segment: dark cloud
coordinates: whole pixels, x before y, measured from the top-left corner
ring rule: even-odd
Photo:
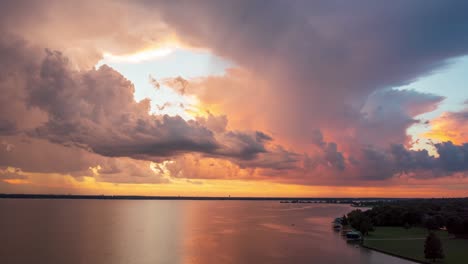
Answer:
[[[212,152],[217,148],[217,144],[211,131],[195,122],[186,121],[179,117],[164,116],[160,117],[149,115],[149,100],[135,102],[133,97],[134,89],[133,85],[120,74],[109,67],[103,66],[96,70],[84,71],[79,72],[71,70],[66,59],[59,52],[47,52],[46,56],[39,69],[39,77],[34,85],[26,87],[30,104],[44,110],[48,115],[48,121],[28,134],[41,138],[46,138],[53,142],[64,144],[74,144],[88,147],[95,152],[107,156],[126,156],[135,157],[172,155],[178,152],[191,151]]]
[[[436,169],[437,165],[437,159],[432,156],[430,156],[427,150],[407,150],[403,145],[399,144],[395,144],[391,146],[390,151],[391,154],[395,163],[395,170],[401,173],[407,173],[416,170],[431,170]]]
[[[396,167],[391,158],[387,153],[379,149],[372,146],[367,146],[361,149],[361,152],[357,154],[361,156],[357,159],[355,163],[359,169],[358,172],[361,174],[358,176],[368,180],[381,180],[389,178],[393,176],[397,171]]]
[[[455,145],[451,142],[444,142],[442,143],[435,144],[435,146],[439,155],[438,159],[440,163],[440,167],[448,171],[454,172],[459,171],[468,171],[468,143],[464,143],[463,145]]]
[[[150,108],[150,100],[135,101],[133,96],[134,90],[133,84],[113,69],[105,65],[98,69],[84,70],[74,70],[68,59],[60,52],[47,50],[43,53],[31,53],[26,46],[17,46],[17,50],[10,52],[4,50],[5,46],[12,48],[12,46],[3,44],[9,40],[4,40],[0,45],[0,54],[17,55],[18,60],[11,59],[11,69],[15,70],[13,75],[4,76],[1,89],[6,92],[15,91],[22,94],[22,97],[10,98],[10,102],[24,107],[24,111],[15,115],[0,115],[3,135],[23,135],[26,141],[34,142],[34,148],[54,152],[49,160],[68,160],[59,166],[47,163],[34,165],[34,159],[43,160],[36,151],[23,157],[18,156],[25,148],[20,148],[13,153],[2,153],[0,163],[40,171],[65,172],[80,175],[90,167],[101,165],[103,170],[102,174],[116,174],[120,172],[110,173],[102,163],[110,163],[103,157],[128,157],[136,159],[160,161],[182,153],[195,152],[210,156],[222,156],[236,162],[252,161],[252,167],[259,154],[269,153],[277,162],[279,156],[268,145],[273,139],[261,131],[226,131],[227,119],[224,115],[219,117],[210,114],[206,117],[187,121],[178,116],[161,116],[149,114]],[[20,126],[14,124],[31,110],[41,112],[41,119],[34,127]],[[92,162],[90,156],[101,156],[100,161]],[[28,63],[29,57],[20,56],[30,53],[32,63]],[[9,138],[19,145],[25,145],[16,139]],[[73,156],[84,157],[83,162]],[[15,84],[15,77],[22,81]],[[265,154],[260,163],[265,163]],[[127,174],[131,175],[130,171],[127,165]],[[28,65],[25,70],[22,65]]]
[[[435,110],[444,97],[432,94],[423,93],[412,90],[404,90],[386,89],[373,92],[367,99],[361,110],[362,115],[354,125],[356,129],[354,137],[364,144],[370,144],[382,147],[386,147],[390,144],[398,144],[402,143],[407,144],[411,143],[411,138],[407,135],[406,130],[412,125],[421,122],[416,117],[421,114]]]
[[[393,1],[389,3],[330,1],[185,1],[84,1],[70,5],[61,1],[1,1],[0,11],[0,134],[2,141],[0,164],[37,172],[58,172],[84,176],[93,167],[100,166],[98,177],[106,181],[112,178],[119,182],[126,182],[125,173],[144,182],[160,182],[148,168],[148,161],[176,160],[170,167],[172,173],[188,177],[202,159],[227,160],[242,168],[272,169],[282,173],[303,166],[299,172],[333,168],[329,174],[342,176],[351,173],[365,179],[387,179],[396,174],[433,172],[436,177],[466,170],[466,145],[462,134],[455,143],[447,142],[435,144],[439,157],[431,157],[427,151],[409,150],[408,127],[418,122],[417,116],[435,109],[444,97],[413,91],[397,90],[391,88],[405,84],[448,64],[449,59],[468,53],[468,3],[460,1]],[[165,84],[174,87],[180,94],[194,93],[206,102],[216,102],[228,116],[209,115],[189,121],[176,117],[151,115],[149,100],[134,101],[134,86],[119,73],[107,66],[96,69],[90,69],[102,56],[101,52],[130,53],[152,45],[174,33],[184,44],[205,48],[236,63],[240,69],[228,71],[225,76],[205,78],[199,86],[212,82],[209,89],[192,89],[191,82],[180,77],[165,79]],[[260,125],[294,146],[311,153],[300,154],[274,143],[272,136],[258,130]],[[228,117],[237,118],[235,112],[239,112],[238,123],[249,124],[246,130],[228,128]],[[463,113],[451,113],[449,120],[465,120]],[[200,171],[196,177],[200,177],[208,171]],[[231,177],[239,170],[231,169]]]
[[[255,131],[255,136],[257,141],[260,142],[272,141],[273,139],[272,137],[260,131]]]
[[[333,167],[334,167],[342,171],[343,170],[345,169],[345,164],[343,155],[337,149],[337,144],[332,142],[333,143],[328,143],[325,148],[325,158],[328,163]]]
[[[322,132],[319,130],[314,130],[311,136],[313,145],[317,146],[319,150],[320,154],[315,156],[314,160],[308,156],[304,159],[306,159],[306,167],[312,168],[319,164],[323,164],[323,165],[337,169],[341,171],[345,170],[346,165],[345,164],[345,159],[342,152],[338,151],[337,143],[333,142],[325,142]]]
[[[299,162],[301,162],[304,156],[290,150],[286,150],[281,146],[277,145],[272,147],[270,151],[260,153],[256,159],[248,160],[243,161],[238,163],[241,167],[245,168],[246,167],[261,168],[269,170],[278,170],[276,171],[292,170],[300,168]],[[284,177],[288,175],[280,175]]]
[[[359,158],[353,157],[352,165],[360,168],[359,172],[363,178],[371,180],[380,180],[390,178],[396,175],[409,174],[417,178],[440,177],[446,176],[458,172],[468,172],[468,144],[456,145],[449,141],[440,143],[434,144],[438,157],[431,156],[427,150],[409,150],[400,144],[392,144],[389,149],[383,150],[370,146],[362,149]]]
[[[322,132],[319,130],[313,130],[311,134],[311,139],[313,144],[316,145],[320,147],[323,147],[327,144],[324,141]]]
[[[237,131],[228,131],[219,136],[221,143],[222,141],[222,146],[217,152],[218,154],[223,155],[229,157],[236,157],[242,160],[250,160],[254,158],[257,154],[267,152],[265,144],[265,139],[256,132],[252,133],[248,133]]]
[[[341,1],[296,1],[292,3],[281,1],[238,1],[234,3],[225,1],[180,1],[160,4],[143,1],[145,5],[155,5],[155,10],[187,41],[195,45],[209,47],[219,54],[232,60],[269,81],[275,100],[258,98],[252,98],[258,106],[269,109],[264,118],[271,121],[271,127],[302,144],[308,141],[312,130],[318,127],[325,129],[343,129],[352,125],[360,115],[361,107],[369,95],[378,90],[409,83],[418,77],[446,64],[447,59],[468,53],[468,19],[463,10],[468,8],[467,4],[462,2],[418,1],[412,2],[402,1],[380,4],[370,2],[348,3]]]

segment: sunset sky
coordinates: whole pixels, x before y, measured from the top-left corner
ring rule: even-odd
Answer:
[[[114,194],[204,196],[375,197],[468,197],[468,1],[254,1],[250,0],[226,1],[126,1],[2,0],[0,4],[0,193]]]

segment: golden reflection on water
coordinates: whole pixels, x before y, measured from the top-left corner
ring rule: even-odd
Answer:
[[[402,263],[401,260],[372,252],[364,251],[346,243],[331,227],[331,220],[353,209],[347,205],[295,204],[282,204],[278,202],[242,201],[208,201],[198,202],[189,202],[185,209],[188,217],[184,219],[184,252],[182,263],[312,263],[344,263],[345,258],[347,263]]]
[[[0,219],[0,263],[123,263],[193,263],[208,264],[231,263],[343,263],[343,259],[348,263],[403,263],[399,259],[355,247],[346,243],[341,236],[333,231],[330,223],[332,219],[352,210],[346,205],[302,204],[284,204],[274,201],[137,201],[111,200],[9,200],[0,200],[0,212],[6,212]]]

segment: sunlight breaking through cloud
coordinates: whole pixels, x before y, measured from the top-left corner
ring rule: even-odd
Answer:
[[[145,61],[147,61],[166,56],[174,52],[175,48],[165,47],[167,48],[160,48],[142,51],[136,53],[130,54],[121,55],[117,55],[107,52],[103,53],[103,58],[105,61],[114,62],[120,62],[137,63]]]

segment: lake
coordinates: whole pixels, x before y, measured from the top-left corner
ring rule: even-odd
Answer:
[[[287,204],[276,201],[192,201],[170,200],[66,200],[0,199],[0,263],[84,263],[88,264],[119,263],[200,263],[208,264],[231,263],[373,263],[383,264],[411,262],[369,250],[348,243],[331,228],[331,221],[353,209],[350,205],[336,204]]]

